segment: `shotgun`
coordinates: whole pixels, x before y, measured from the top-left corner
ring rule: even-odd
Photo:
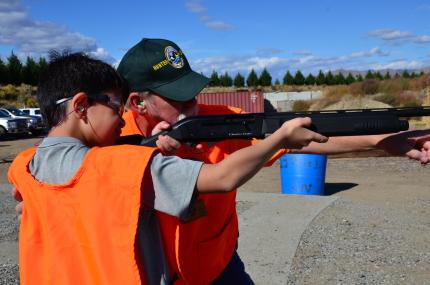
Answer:
[[[199,116],[189,117],[179,121],[166,130],[147,138],[139,135],[125,136],[120,139],[120,144],[130,144],[150,146],[154,146],[159,135],[167,135],[183,143],[196,144],[200,142],[212,142],[230,139],[262,139],[274,132],[286,121],[299,117],[308,117],[312,118],[311,130],[329,137],[334,136],[351,136],[393,133],[408,130],[409,124],[407,119],[413,117],[430,116],[430,106],[422,107],[386,108],[316,111],[238,114]]]

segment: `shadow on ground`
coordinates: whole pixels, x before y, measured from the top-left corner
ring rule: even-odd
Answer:
[[[357,186],[359,184],[355,183],[325,183],[324,195],[327,196],[329,196],[335,194],[339,192],[345,191]]]

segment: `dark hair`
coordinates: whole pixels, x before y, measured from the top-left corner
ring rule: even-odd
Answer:
[[[71,97],[80,92],[84,92],[90,94],[96,94],[109,91],[121,92],[123,99],[126,99],[129,93],[128,86],[125,81],[112,66],[99,60],[91,58],[82,53],[59,53],[55,51],[50,51],[50,62],[39,78],[37,97],[40,109],[43,117],[49,129],[63,121],[66,115],[66,104],[56,104],[57,100]]]

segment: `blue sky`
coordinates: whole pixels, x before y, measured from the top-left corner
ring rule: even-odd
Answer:
[[[103,1],[79,0],[70,1],[36,0],[0,0],[0,55],[4,60],[12,51],[23,58],[29,55],[35,57],[44,56],[49,49],[67,49],[88,52],[115,65],[128,49],[145,37],[171,39],[179,45],[189,60],[193,69],[209,76],[213,69],[220,73],[227,71],[232,75],[241,72],[244,76],[253,68],[259,73],[265,66],[274,78],[282,78],[286,70],[293,72],[300,70],[305,73],[341,69],[353,70],[384,69],[418,69],[430,67],[430,0],[383,0],[342,1],[334,0],[296,1],[268,0],[264,1],[248,0],[216,0],[115,1],[107,0]]]

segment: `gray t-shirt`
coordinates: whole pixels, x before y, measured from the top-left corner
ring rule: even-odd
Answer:
[[[149,284],[171,284],[169,270],[163,249],[159,226],[154,209],[186,220],[191,213],[194,189],[203,162],[181,159],[175,156],[165,156],[158,154],[153,157],[150,168],[151,175],[144,175],[142,198],[143,203],[139,216],[139,223],[136,240]],[[86,154],[90,149],[77,139],[70,137],[46,137],[38,147],[35,155],[31,161],[29,167],[31,174],[39,181],[51,184],[63,184],[72,179],[79,168]]]

